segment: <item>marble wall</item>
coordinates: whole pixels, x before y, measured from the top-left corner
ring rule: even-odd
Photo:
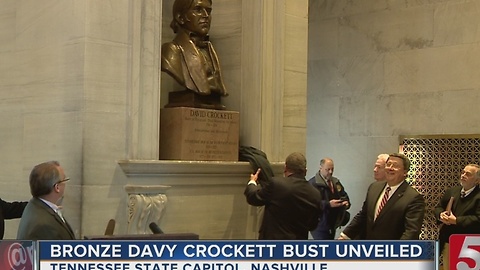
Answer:
[[[79,237],[102,234],[110,218],[117,219],[116,234],[126,233],[127,195],[123,187],[127,184],[154,185],[172,180],[157,172],[138,177],[129,175],[120,167],[118,160],[138,160],[144,165],[158,159],[159,146],[159,112],[165,96],[158,60],[162,41],[169,38],[165,30],[172,0],[64,1],[58,0],[0,0],[0,107],[1,115],[0,147],[3,155],[0,164],[0,197],[8,201],[29,199],[28,175],[35,164],[52,159],[60,161],[71,181],[67,185],[66,197],[64,201],[65,215]],[[290,151],[304,151],[306,130],[307,12],[307,0],[215,0],[214,5],[212,36],[224,69],[227,84],[231,94],[225,105],[241,112],[241,143],[265,149],[271,161],[282,161]],[[204,238],[251,238],[255,234],[245,228],[245,224],[253,224],[251,210],[242,200],[243,187],[239,173],[232,180],[226,172],[214,172],[217,182],[200,186],[204,178],[189,174],[183,177],[201,181],[187,188],[169,189],[172,205],[162,229],[172,232],[192,231]],[[18,220],[7,221],[6,238],[15,238]],[[245,164],[239,164],[247,181],[249,172]],[[186,227],[188,218],[195,222],[195,227]],[[232,222],[222,230],[218,224]],[[209,208],[212,202],[218,203],[215,207]],[[175,222],[175,214],[182,218]],[[209,229],[218,220],[214,230]]]
[[[356,213],[361,206],[368,184],[373,181],[373,164],[378,154],[398,151],[399,135],[444,134],[478,134],[476,123],[480,121],[480,115],[473,110],[480,101],[480,40],[479,31],[480,1],[475,0],[425,1],[367,0],[363,1],[325,0],[310,0],[309,11],[308,107],[307,128],[307,158],[317,166],[311,171],[312,175],[318,168],[318,162],[323,157],[328,156],[334,159],[336,167],[335,175],[341,179],[352,199],[352,212]]]

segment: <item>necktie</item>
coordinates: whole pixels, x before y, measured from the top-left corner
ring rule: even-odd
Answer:
[[[377,211],[376,215],[377,217],[385,205],[388,200],[389,196],[389,193],[391,189],[390,187],[387,187],[385,191],[385,193],[379,206]]]
[[[333,185],[331,180],[329,180],[331,179],[327,180],[328,185],[332,194],[334,193],[334,190]]]
[[[459,197],[464,198],[466,196],[466,192],[463,190],[461,190],[461,196]]]

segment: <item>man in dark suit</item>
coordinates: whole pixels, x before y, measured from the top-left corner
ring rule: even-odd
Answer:
[[[423,196],[405,181],[410,167],[410,161],[404,154],[390,154],[387,160],[385,170],[385,181],[378,181],[371,184],[368,189],[366,197],[361,210],[359,212],[341,234],[339,239],[392,240],[418,240],[420,235],[425,211],[425,202]]]
[[[440,251],[443,255],[443,270],[449,270],[449,237],[453,234],[480,234],[480,189],[478,185],[480,182],[480,166],[476,164],[469,164],[463,169],[460,180],[460,185],[446,190],[443,196],[434,210],[436,219],[441,226],[439,232]],[[446,209],[452,197],[452,202],[451,209]]]
[[[286,159],[284,170],[284,177],[274,177],[263,187],[257,184],[258,176],[260,169],[254,174],[251,174],[250,179],[244,193],[249,204],[256,206],[265,206],[264,214],[259,233],[259,239],[264,240],[304,240],[308,239],[308,232],[316,227],[321,212],[320,205],[320,195],[318,191],[306,181],[305,177],[306,173],[306,159],[301,153],[292,153]]]
[[[25,207],[27,204],[27,202],[7,202],[1,199],[0,200],[0,240],[3,239],[4,233],[4,220],[7,219],[12,219],[19,218],[21,217]]]
[[[57,161],[50,161],[35,166],[31,172],[29,180],[31,193],[33,197],[28,203],[23,213],[17,234],[17,240],[71,240],[75,239],[74,233],[70,226],[63,216],[60,204],[64,195],[66,182],[70,179],[66,177],[63,169]]]

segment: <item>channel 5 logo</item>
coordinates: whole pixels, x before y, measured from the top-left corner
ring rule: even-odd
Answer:
[[[449,241],[450,251],[449,249],[450,261],[450,270],[476,270],[480,269],[480,234],[474,235],[465,235],[451,235]]]

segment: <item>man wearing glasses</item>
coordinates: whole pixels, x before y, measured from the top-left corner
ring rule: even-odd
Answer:
[[[57,161],[49,161],[35,166],[31,172],[29,179],[30,189],[33,197],[28,203],[23,213],[19,226],[17,237],[18,240],[74,240],[75,236],[70,226],[63,216],[61,210],[60,204],[63,198],[67,181],[70,179],[66,177],[63,169]]]

